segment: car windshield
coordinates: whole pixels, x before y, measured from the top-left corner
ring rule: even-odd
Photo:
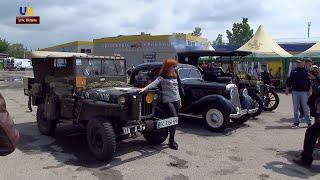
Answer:
[[[202,76],[199,70],[194,68],[179,68],[178,71],[179,76],[181,80],[188,79],[198,79],[202,80]]]
[[[77,58],[76,63],[77,74],[82,75],[89,76],[93,75],[102,76],[121,76],[125,75],[125,65],[124,60],[120,60],[92,59],[78,59]]]

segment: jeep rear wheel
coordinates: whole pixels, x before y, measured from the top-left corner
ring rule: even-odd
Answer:
[[[230,120],[225,110],[217,105],[212,105],[204,111],[203,115],[203,119],[206,126],[212,131],[217,132],[222,131],[226,128],[229,123]]]
[[[92,153],[98,160],[105,161],[111,160],[114,156],[116,148],[116,139],[114,130],[112,124],[107,120],[99,118],[95,119],[90,120],[87,126],[87,140],[89,148]]]
[[[157,131],[153,131],[143,134],[143,135],[147,142],[151,144],[152,145],[159,145],[165,141],[167,139],[168,135],[168,129],[166,128],[162,128],[164,129],[161,129]]]
[[[37,109],[37,112],[36,116],[38,129],[41,134],[49,136],[53,135],[55,131],[57,122],[55,121],[57,120],[48,120],[45,116],[44,104],[40,104]]]

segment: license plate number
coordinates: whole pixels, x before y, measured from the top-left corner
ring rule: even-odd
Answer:
[[[178,117],[170,117],[172,118],[162,119],[164,120],[159,120],[157,123],[157,129],[159,129],[167,127],[174,125],[177,125],[178,123]]]

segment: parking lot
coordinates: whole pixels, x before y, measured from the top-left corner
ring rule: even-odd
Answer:
[[[14,118],[17,127],[20,132],[21,138],[16,151],[9,156],[1,157],[0,170],[0,179],[92,179],[176,179],[180,180],[191,179],[313,179],[320,179],[320,152],[315,152],[315,159],[312,169],[306,169],[293,164],[291,160],[298,155],[301,149],[306,128],[291,129],[292,113],[291,97],[280,93],[280,106],[273,112],[265,112],[256,119],[252,119],[243,125],[232,124],[224,133],[212,133],[201,124],[200,119],[181,117],[177,134],[177,141],[179,145],[179,151],[169,149],[167,143],[160,146],[149,146],[141,136],[118,143],[116,157],[109,163],[98,162],[91,155],[86,143],[85,128],[69,125],[59,125],[55,137],[46,137],[38,133],[35,117],[36,107],[33,107],[33,112],[27,111],[27,97],[23,95],[23,90],[21,86],[21,74],[12,74],[0,82],[0,91],[6,99],[8,110]],[[25,71],[22,75],[29,75]]]

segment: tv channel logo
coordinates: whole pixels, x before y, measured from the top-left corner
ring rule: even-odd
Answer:
[[[19,10],[20,16],[17,16],[16,19],[16,24],[40,24],[40,17],[38,16],[34,16],[34,12],[32,8],[32,7],[27,6],[29,7],[24,6],[23,8],[22,6],[18,8],[20,9]]]

